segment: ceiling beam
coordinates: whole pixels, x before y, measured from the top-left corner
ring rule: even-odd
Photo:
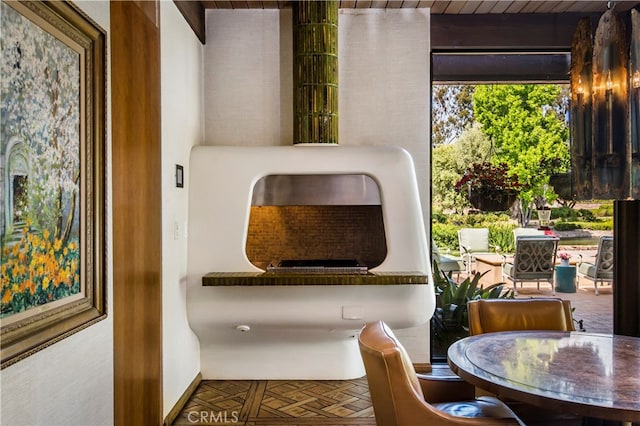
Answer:
[[[174,2],[177,7],[202,44],[206,44],[205,8],[200,1],[186,0],[174,0]]]
[[[540,54],[508,54],[503,52],[485,53],[487,54],[473,53],[447,52],[449,53],[433,53],[432,58],[432,82],[438,84],[453,84],[500,83],[510,82],[525,83],[530,82],[565,83],[569,81],[570,53]]]
[[[600,13],[555,13],[550,14],[536,13],[508,13],[506,14],[431,14],[431,47],[433,51],[472,50],[506,50],[515,49],[544,50],[569,50],[574,33],[579,19],[586,16],[592,18],[592,28],[596,26]],[[200,41],[206,44],[205,7],[201,1],[185,0],[174,0],[174,2]]]
[[[548,14],[519,13],[517,14],[485,14],[431,15],[431,47],[432,51],[473,50],[538,50],[545,51],[564,50],[569,51],[574,33],[579,19],[586,16],[591,18],[594,29],[601,14],[568,13]]]

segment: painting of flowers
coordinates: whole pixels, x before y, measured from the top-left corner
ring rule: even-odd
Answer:
[[[102,160],[104,121],[102,116],[104,96],[104,32],[87,21],[85,16],[69,2],[22,2],[2,1],[0,18],[0,71],[2,75],[0,83],[0,321],[2,332],[2,366],[10,358],[35,349],[33,342],[45,344],[87,321],[103,315],[102,289],[95,286],[102,283],[102,270],[96,270],[96,262],[102,264],[103,246],[102,238],[103,204],[102,194],[103,176]],[[30,346],[22,346],[21,341],[29,335]],[[35,336],[43,332],[41,340]]]
[[[79,233],[80,125],[80,55],[2,2],[1,72],[3,76],[1,90],[2,129],[1,140],[5,173],[1,176],[3,192],[1,228],[2,250],[0,317],[6,317],[80,292],[79,279]]]

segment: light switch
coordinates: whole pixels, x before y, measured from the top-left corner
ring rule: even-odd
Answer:
[[[180,236],[180,225],[178,221],[174,221],[173,232],[173,236],[174,240],[179,240]]]
[[[342,306],[342,318],[346,320],[359,320],[363,318],[364,314],[364,309],[362,305],[351,305],[347,306]]]

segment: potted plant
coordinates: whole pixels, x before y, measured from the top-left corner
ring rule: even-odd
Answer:
[[[467,192],[469,201],[475,208],[484,211],[503,211],[508,209],[515,201],[522,188],[520,183],[516,174],[508,175],[508,167],[506,163],[502,163],[495,165],[488,162],[474,163],[466,169],[464,173],[455,185],[454,189],[459,192]]]
[[[569,253],[565,252],[561,252],[559,253],[558,254],[559,259],[560,257],[562,267],[563,266],[570,266],[569,259],[570,261],[571,256]]]

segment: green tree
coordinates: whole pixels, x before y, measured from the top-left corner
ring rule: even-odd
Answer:
[[[452,210],[456,212],[461,212],[463,208],[469,205],[466,197],[454,190],[454,186],[469,165],[474,162],[489,160],[491,155],[491,144],[487,136],[482,133],[480,125],[476,123],[466,130],[462,134],[454,143],[437,146],[432,150],[432,176],[433,202],[435,206],[443,210]]]
[[[520,181],[529,187],[520,194],[520,223],[526,225],[537,200],[539,204],[551,173],[562,172],[570,160],[568,140],[568,127],[566,121],[566,92],[558,85],[525,85],[487,85],[477,86],[474,95],[474,113],[476,120],[482,124],[482,131],[492,140],[494,151],[493,162],[504,162],[509,166],[511,174],[517,174]],[[546,195],[549,200],[554,197],[552,190],[548,188]],[[548,164],[557,164],[556,168],[550,168]]]
[[[474,122],[473,111],[473,93],[476,87],[472,85],[433,85],[432,92],[432,142],[434,146],[452,143]]]

